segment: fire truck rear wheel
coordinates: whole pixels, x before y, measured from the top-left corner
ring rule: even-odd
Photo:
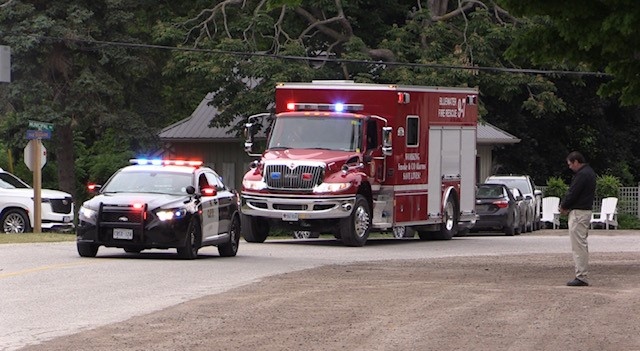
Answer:
[[[340,224],[339,226],[341,239],[346,246],[364,246],[368,238],[371,226],[371,211],[368,203],[365,197],[357,195],[354,207],[350,216],[340,220]]]
[[[263,243],[269,235],[269,230],[270,230],[268,221],[264,219],[258,217],[254,217],[246,215],[241,215],[241,229],[242,235],[247,242],[256,243]]]
[[[457,204],[453,197],[449,196],[445,203],[442,223],[441,223],[439,231],[419,231],[418,233],[420,240],[449,240],[458,233],[458,209]]]

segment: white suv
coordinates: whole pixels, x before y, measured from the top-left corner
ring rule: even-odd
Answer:
[[[528,204],[529,211],[526,215],[526,220],[525,231],[530,231],[537,230],[542,228],[541,216],[542,212],[542,192],[535,189],[535,185],[530,177],[526,175],[494,175],[488,177],[485,181],[485,183],[498,183],[507,185],[508,188],[518,188]]]
[[[0,215],[2,226],[2,232],[7,233],[22,233],[31,231],[34,223],[34,189],[14,175],[5,171],[0,168]],[[74,207],[71,195],[61,191],[46,189],[41,189],[41,225],[42,229],[50,230],[71,231],[74,227]]]

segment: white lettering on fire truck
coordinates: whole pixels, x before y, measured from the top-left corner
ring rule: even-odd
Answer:
[[[420,159],[420,153],[405,153],[405,163],[398,163],[397,168],[402,174],[402,180],[418,180],[422,179],[422,176],[427,168],[426,164],[419,163]]]
[[[440,97],[439,100],[438,118],[464,118],[465,114],[465,107],[466,103],[465,99],[460,99],[453,97]]]

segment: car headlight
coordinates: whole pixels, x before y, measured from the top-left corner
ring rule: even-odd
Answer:
[[[179,208],[181,209],[165,209],[156,211],[156,214],[160,221],[169,221],[171,220],[183,218],[187,214],[187,210],[183,208]]]
[[[245,189],[252,190],[261,190],[266,188],[266,184],[264,181],[260,180],[256,181],[252,180],[243,180],[242,184]]]
[[[98,212],[94,210],[84,206],[81,206],[79,210],[79,219],[82,221],[94,223],[96,222],[97,213]]]
[[[320,193],[335,192],[343,191],[351,187],[351,183],[346,182],[348,183],[323,183],[315,187],[314,187],[313,191],[316,193]]]

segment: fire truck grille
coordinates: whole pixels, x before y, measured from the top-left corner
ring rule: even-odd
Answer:
[[[286,165],[267,165],[265,175],[267,185],[272,189],[287,189],[310,190],[315,186],[319,184],[322,177],[324,168],[316,166],[298,166],[292,169]]]

